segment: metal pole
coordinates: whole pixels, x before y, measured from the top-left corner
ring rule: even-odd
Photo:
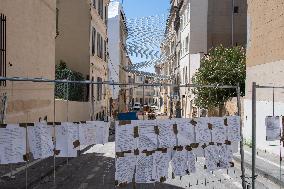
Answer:
[[[145,84],[144,86],[145,82],[145,78],[144,76],[143,87],[143,99],[142,103],[143,115],[143,120],[145,120],[145,113],[144,109],[145,99]]]
[[[90,86],[91,90],[91,100],[90,98],[91,104],[91,112],[92,110],[91,117],[91,121],[94,121],[94,85],[95,84],[91,83],[91,88]],[[93,77],[92,80],[93,82]]]
[[[255,189],[255,181],[256,177],[255,170],[256,151],[256,82],[253,82],[252,87],[252,189]]]
[[[231,38],[231,43],[233,47],[234,45],[234,3],[235,5],[234,0],[232,0],[232,21],[231,19],[232,25],[232,29],[231,33],[232,31]]]
[[[56,135],[55,120],[56,122],[55,115],[56,117],[55,110],[56,105],[55,102],[56,87],[56,83],[54,83],[54,96],[53,101],[54,99],[53,106],[54,109],[53,114],[54,118],[53,119],[53,133],[54,137],[53,135],[54,139],[54,149],[55,151],[56,149]],[[56,155],[54,150],[53,162],[53,183],[55,186],[56,182]]]
[[[241,167],[242,177],[241,175],[242,181],[242,185],[243,189],[246,189],[245,174],[244,160],[244,156],[243,139],[243,128],[242,121],[241,121],[240,130],[241,139],[240,143],[240,147],[241,163]],[[238,112],[238,116],[240,116],[240,119],[242,120],[241,114],[242,116],[241,109],[240,89],[239,82],[237,85],[237,102]]]

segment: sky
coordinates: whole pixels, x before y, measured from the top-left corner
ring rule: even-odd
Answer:
[[[132,18],[149,16],[165,14],[167,14],[169,7],[169,1],[171,0],[123,0],[123,6],[125,13],[127,18]],[[120,0],[121,1],[122,3],[122,0]]]
[[[123,8],[127,19],[145,17],[159,15],[168,15],[169,10],[170,6],[170,0],[124,0],[120,0],[121,3],[123,1]],[[133,57],[131,57],[132,62],[135,64],[135,63],[144,61],[144,59]],[[153,72],[154,72],[154,68],[153,66],[145,69],[142,71]]]

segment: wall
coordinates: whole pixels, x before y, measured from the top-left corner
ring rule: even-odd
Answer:
[[[265,118],[267,116],[272,116],[273,110],[273,104],[270,100],[270,102],[266,101],[259,101],[257,98],[256,111],[256,146],[258,149],[267,150],[267,151],[275,154],[279,154],[279,141],[266,141],[266,137]],[[252,137],[252,101],[248,99],[244,99],[244,105],[245,107],[243,120],[244,126],[243,132],[245,140],[246,139],[251,139]],[[283,115],[284,109],[284,103],[275,101],[275,116],[279,116]],[[282,146],[282,150],[284,149]]]
[[[110,80],[110,81],[114,80],[112,81],[118,82],[119,80],[119,69],[120,59],[119,40],[119,28],[120,30],[118,16],[110,18],[109,17],[108,26],[109,46],[109,50],[110,62],[108,68],[109,66]],[[112,98],[114,99],[118,99],[119,92],[120,88],[119,86],[114,86],[111,90]]]
[[[74,0],[58,0],[57,6],[59,10],[59,17],[58,22],[59,34],[56,39],[56,64],[59,64],[60,60],[62,60],[67,63],[68,67],[73,70],[82,73],[86,79],[86,75],[89,75],[90,67],[90,62],[89,58],[90,54],[90,46],[89,48],[90,40],[90,11],[90,4],[86,0],[82,1]]]
[[[213,47],[223,44],[225,46],[232,46],[232,11],[233,13],[232,6],[232,0],[208,0],[208,20],[207,24],[208,24],[207,30],[208,40],[208,50]],[[234,6],[239,6],[239,13],[234,13],[233,30],[233,34],[234,38],[233,43],[235,45],[246,45],[246,34],[247,26],[246,22],[247,16],[247,0],[234,0]]]
[[[203,52],[207,52],[207,28],[210,26],[207,26],[208,6],[208,0],[192,0],[190,3],[190,47],[189,45],[190,53],[193,54]]]
[[[249,30],[248,31],[249,37],[247,53],[247,66],[249,67],[262,64],[276,62],[280,60],[284,60],[284,8],[283,10],[284,2],[281,0],[268,1],[262,0],[257,1],[249,1],[248,4]]]
[[[55,113],[56,121],[59,122],[63,122],[68,120],[68,121],[72,122],[85,121],[89,121],[91,118],[91,106],[90,102],[81,102],[69,101],[68,104],[66,100],[64,100],[56,99],[55,104]]]
[[[56,0],[31,0],[27,1],[15,0],[1,0],[0,13],[7,15],[7,77],[41,77],[50,79],[54,79],[55,71],[55,58],[56,14]],[[43,118],[47,116],[50,120],[54,118],[52,113],[53,107],[54,88],[52,84],[40,83],[35,84],[26,82],[7,82],[7,88],[0,87],[0,93],[7,93],[8,97],[7,119],[7,123],[28,122],[38,121],[40,117]]]

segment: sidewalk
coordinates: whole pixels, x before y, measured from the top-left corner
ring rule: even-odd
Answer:
[[[281,173],[280,173],[280,160],[279,156],[258,149],[257,151],[256,162],[256,174],[258,174],[270,180],[283,187],[284,187],[284,162],[282,163],[281,168]],[[246,168],[251,169],[252,167],[252,155],[251,150],[248,146],[244,146],[245,166]],[[234,158],[237,162],[241,162],[241,159],[240,154],[235,154]],[[281,174],[281,177],[280,178],[280,174]]]

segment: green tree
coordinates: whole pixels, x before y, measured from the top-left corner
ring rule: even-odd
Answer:
[[[67,100],[67,98],[71,101],[84,101],[85,99],[85,91],[86,85],[82,84],[70,83],[69,84],[65,83],[56,83],[55,96],[57,98],[63,99]],[[58,80],[64,80],[81,81],[85,80],[82,74],[78,72],[73,71],[67,67],[66,63],[64,61],[60,61],[60,63],[56,66],[55,71],[56,69],[55,78]]]
[[[210,50],[208,55],[204,56],[201,61],[200,67],[196,73],[193,77],[193,83],[199,85],[230,85],[235,86],[240,85],[241,92],[241,96],[243,96],[245,92],[246,65],[245,63],[246,59],[245,49],[242,47],[236,47],[226,48],[221,45],[217,47]],[[205,88],[194,88],[193,92],[195,95],[195,103],[198,107],[206,109],[219,108],[219,114],[221,117],[224,107],[225,103],[232,98],[236,96],[236,89]]]

